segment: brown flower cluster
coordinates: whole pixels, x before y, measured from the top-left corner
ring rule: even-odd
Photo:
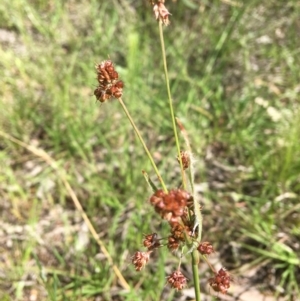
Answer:
[[[152,233],[144,236],[145,238],[143,242],[143,245],[149,250],[147,251],[153,250],[161,246],[160,242],[158,238],[157,233]]]
[[[187,204],[191,197],[189,193],[183,190],[179,189],[174,189],[166,193],[162,190],[158,190],[151,196],[150,200],[151,204],[155,207],[156,212],[160,214],[162,218],[168,221],[172,224],[173,223],[177,223],[179,217],[184,215]]]
[[[179,248],[180,244],[180,240],[178,240],[172,236],[170,236],[168,237],[168,241],[167,245],[168,249],[172,251],[176,251]]]
[[[144,235],[143,245],[147,248],[147,252],[145,252],[137,251],[132,258],[132,262],[135,267],[136,271],[141,271],[143,267],[147,264],[150,258],[150,255],[153,251],[161,246],[160,239],[158,239],[158,235],[156,233],[152,233],[150,234]]]
[[[104,102],[112,97],[119,98],[122,96],[122,95],[124,84],[119,78],[119,76],[117,70],[116,72],[113,64],[111,60],[106,60],[95,66],[97,73],[97,78],[99,85],[94,91],[94,94],[96,97],[100,102]]]
[[[202,255],[209,255],[213,253],[214,251],[213,247],[212,246],[209,242],[202,242],[204,243],[200,243],[197,249]]]
[[[218,273],[216,273],[214,278],[210,278],[209,281],[210,286],[217,292],[222,292],[220,293],[226,294],[230,286],[230,284],[231,278],[229,273],[223,268],[221,268]]]
[[[135,267],[136,272],[137,271],[141,271],[143,268],[148,262],[150,258],[150,255],[152,251],[145,252],[137,251],[132,257],[132,262]]]
[[[185,287],[187,282],[187,278],[183,275],[181,271],[177,270],[167,277],[167,281],[171,286],[171,287],[176,289],[177,290],[181,290]]]
[[[171,225],[171,234],[168,238],[168,242],[167,247],[168,245],[169,250],[174,251],[178,249],[180,245],[180,243],[185,241],[185,234],[191,235],[191,232],[188,226],[183,226],[182,224],[176,223]]]
[[[165,1],[163,0],[158,1],[150,0],[150,2],[153,6],[153,10],[156,20],[158,20],[164,24],[166,26],[170,24],[170,22],[168,16],[171,15],[169,11],[167,9],[164,4]]]

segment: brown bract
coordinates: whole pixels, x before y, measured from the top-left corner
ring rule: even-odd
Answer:
[[[119,78],[119,76],[117,70],[116,72],[113,64],[111,60],[106,60],[95,66],[97,74],[97,78],[99,85],[94,91],[94,94],[96,97],[100,102],[104,102],[112,97],[119,98],[122,96],[122,95],[124,84]]]
[[[177,160],[180,164],[180,158],[182,162],[183,169],[188,169],[190,165],[190,157],[189,152],[185,151],[181,151],[180,153],[180,157],[181,158],[177,157]]]

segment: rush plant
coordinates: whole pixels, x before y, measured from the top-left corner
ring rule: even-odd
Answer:
[[[156,186],[149,176],[147,172],[143,171],[146,180],[154,192],[149,199],[149,203],[153,206],[156,213],[169,224],[169,236],[165,238],[161,238],[157,233],[150,233],[144,236],[143,244],[146,250],[136,252],[132,257],[132,263],[137,271],[141,271],[151,259],[151,254],[158,251],[162,247],[166,247],[175,255],[177,254],[179,260],[178,265],[171,274],[167,276],[166,281],[171,287],[177,290],[181,290],[187,286],[188,280],[184,275],[180,267],[183,256],[189,256],[191,261],[193,276],[193,282],[196,300],[201,300],[199,275],[198,265],[201,259],[207,263],[212,270],[213,276],[207,281],[214,291],[225,294],[230,286],[231,277],[228,271],[222,268],[217,272],[210,263],[208,257],[214,250],[210,243],[202,241],[202,218],[201,207],[194,190],[194,178],[195,162],[190,145],[188,136],[182,123],[175,116],[169,80],[164,41],[163,28],[170,24],[169,17],[171,15],[164,3],[165,1],[150,1],[153,8],[154,16],[158,22],[161,47],[167,93],[170,112],[170,118],[172,125],[178,155],[177,158],[181,171],[179,187],[168,187],[161,175],[149,149],[127,108],[122,98],[124,84],[115,68],[112,60],[105,60],[95,66],[97,74],[98,86],[94,91],[94,95],[102,104],[113,98],[118,100],[133,128],[151,163],[159,182],[159,187]],[[185,146],[183,149],[180,145],[180,141],[177,126],[182,134]]]

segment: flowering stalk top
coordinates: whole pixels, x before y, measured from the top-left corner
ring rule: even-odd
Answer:
[[[150,0],[150,2],[153,6],[153,10],[156,20],[158,20],[164,24],[166,26],[170,24],[170,22],[168,16],[171,15],[169,11],[167,9],[164,4],[164,0],[156,1]]]
[[[97,74],[97,78],[99,85],[94,91],[94,94],[96,97],[100,102],[104,102],[112,97],[119,98],[122,96],[124,84],[119,78],[118,72],[116,71],[115,70],[114,66],[111,60],[106,60],[95,66]]]

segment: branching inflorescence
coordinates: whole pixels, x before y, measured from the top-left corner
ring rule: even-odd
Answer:
[[[169,237],[163,238],[159,238],[157,233],[148,234],[144,236],[143,244],[146,249],[145,251],[137,251],[132,257],[132,263],[135,267],[135,271],[141,271],[149,261],[151,253],[165,246],[172,252],[180,250],[180,259],[179,266],[168,276],[166,281],[173,288],[177,290],[182,290],[187,284],[187,279],[180,270],[181,258],[185,255],[191,254],[193,265],[193,271],[196,300],[200,300],[200,289],[198,271],[199,257],[202,257],[208,264],[215,276],[207,280],[213,290],[225,294],[230,286],[231,276],[223,267],[217,273],[209,262],[207,257],[215,251],[209,242],[201,242],[202,220],[201,207],[195,198],[194,187],[193,165],[195,160],[193,159],[188,139],[182,124],[178,121],[179,127],[184,137],[187,147],[186,151],[180,150],[177,159],[180,165],[182,173],[182,187],[168,190],[161,178],[153,159],[121,98],[124,85],[115,69],[111,60],[106,60],[95,66],[97,73],[98,87],[94,90],[94,94],[101,103],[112,98],[117,98],[121,104],[142,144],[154,168],[158,178],[162,186],[161,190],[152,185],[150,186],[155,190],[149,200],[151,204],[162,219],[169,223],[170,229]],[[171,15],[164,5],[164,1],[159,1],[149,0],[153,7],[154,14],[160,25],[170,25],[169,15]],[[185,172],[190,172],[188,177],[190,184],[191,192],[187,191],[186,179]],[[173,109],[171,104],[171,112],[173,115]],[[175,130],[175,138],[178,139],[177,135]],[[175,120],[174,116],[171,117]]]

